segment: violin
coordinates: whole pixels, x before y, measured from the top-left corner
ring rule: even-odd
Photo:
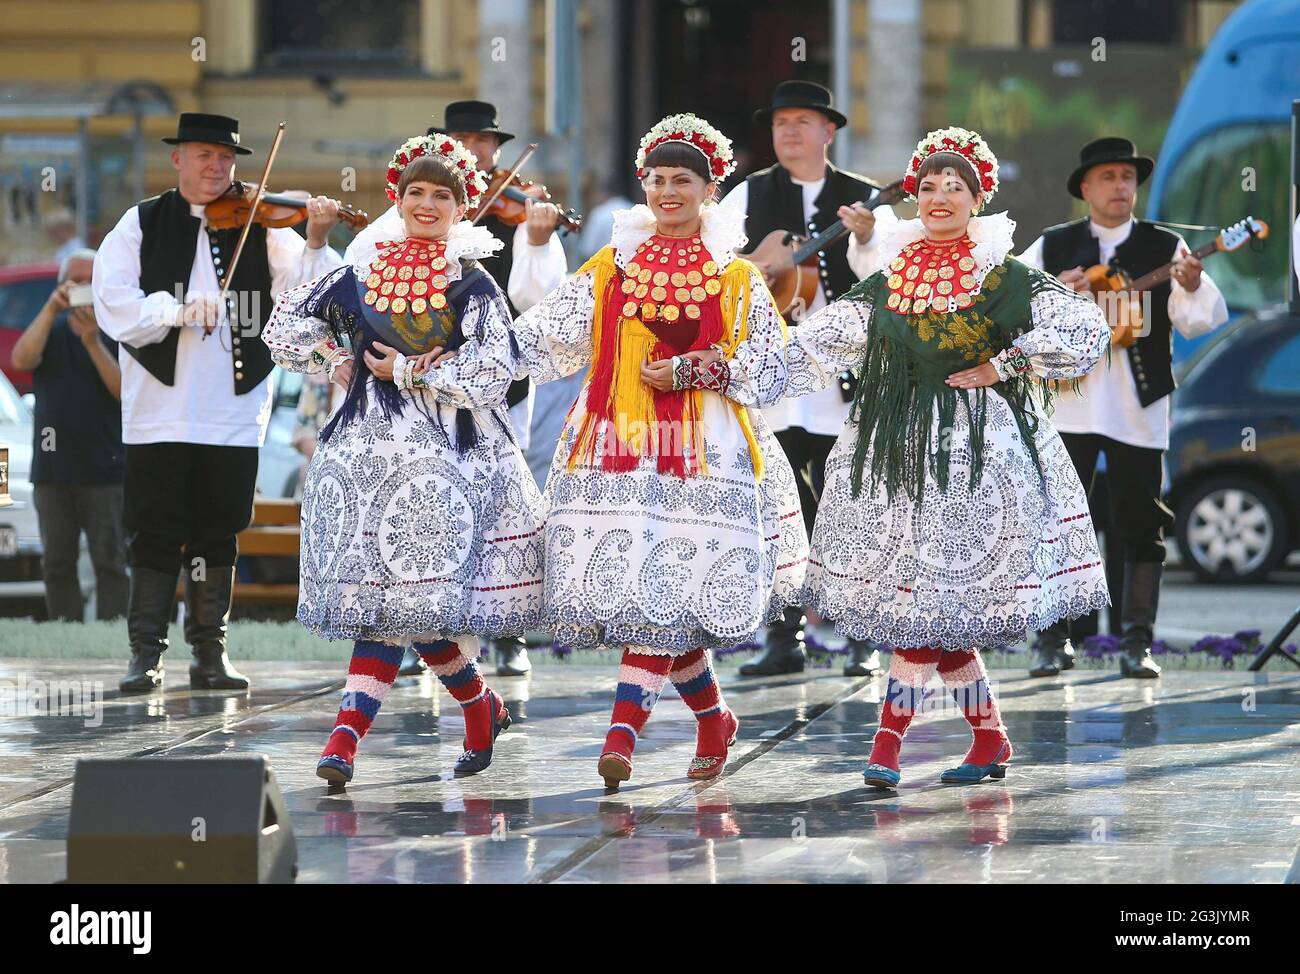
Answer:
[[[204,208],[209,225],[215,229],[228,229],[240,227],[248,222],[252,203],[257,194],[258,184],[235,180],[226,192]],[[307,220],[306,203],[313,194],[303,190],[293,190],[266,194],[257,205],[254,222],[265,227],[289,227]],[[363,229],[370,222],[367,212],[339,204],[339,219],[355,230]]]
[[[493,216],[506,225],[516,226],[525,222],[527,217],[527,202],[535,198],[547,202],[553,202],[552,197],[543,185],[541,197],[532,196],[522,191],[538,184],[526,179],[508,169],[498,168],[491,173],[488,187],[482,198],[491,200],[485,215]],[[566,210],[562,206],[558,226],[565,231],[576,233],[582,229],[583,217],[571,208]],[[466,218],[476,222],[479,212],[476,207],[467,213]]]

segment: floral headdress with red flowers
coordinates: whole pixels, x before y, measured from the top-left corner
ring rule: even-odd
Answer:
[[[951,152],[962,156],[972,165],[987,203],[998,189],[998,161],[979,134],[973,131],[958,127],[949,127],[929,132],[919,143],[906,172],[902,186],[910,200],[915,200],[918,184],[918,173],[926,158],[936,152]]]
[[[668,116],[655,125],[642,139],[636,158],[638,180],[645,177],[645,161],[649,153],[662,144],[676,142],[688,145],[700,151],[705,157],[714,182],[723,181],[735,168],[736,164],[733,157],[731,141],[704,119],[689,113]]]
[[[477,169],[477,160],[473,153],[457,140],[445,135],[426,135],[411,138],[398,147],[387,171],[387,186],[386,193],[389,199],[396,202],[401,174],[411,161],[422,156],[428,156],[439,159],[460,178],[464,186],[467,202],[472,206],[487,187],[487,178]]]

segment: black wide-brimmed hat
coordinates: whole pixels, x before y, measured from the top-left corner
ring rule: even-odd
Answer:
[[[1071,195],[1082,200],[1081,183],[1088,170],[1095,166],[1110,163],[1131,163],[1136,167],[1138,184],[1144,183],[1154,169],[1155,161],[1150,157],[1139,155],[1136,145],[1133,141],[1118,137],[1104,137],[1091,141],[1080,150],[1080,164],[1072,173],[1067,182],[1067,188]]]
[[[176,136],[163,138],[163,143],[175,145],[185,142],[201,142],[222,145],[230,147],[240,154],[252,154],[253,150],[240,144],[239,127],[238,120],[227,116],[213,114],[185,112],[180,114]]]
[[[832,107],[833,93],[823,85],[807,81],[792,80],[782,82],[776,87],[771,106],[754,112],[754,120],[761,124],[767,124],[775,110],[783,108],[807,108],[820,112],[842,129],[847,126],[848,118]]]
[[[497,124],[497,109],[492,103],[475,100],[465,100],[448,103],[444,113],[444,123],[442,127],[435,126],[428,129],[428,134],[448,134],[456,132],[487,132],[497,135],[502,144],[514,138],[513,134],[500,130]]]

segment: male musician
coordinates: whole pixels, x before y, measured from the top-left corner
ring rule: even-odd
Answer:
[[[837,131],[845,127],[848,119],[832,106],[832,93],[825,86],[805,81],[787,81],[777,85],[771,106],[754,113],[756,123],[770,124],[777,164],[750,176],[727,195],[720,206],[738,208],[746,213],[746,233],[752,246],[773,230],[784,229],[809,238],[839,219],[853,232],[819,253],[821,285],[804,315],[817,311],[877,269],[875,222],[896,222],[894,212],[884,205],[873,211],[860,204],[879,192],[879,187],[859,175],[838,169],[828,161],[828,149]],[[763,412],[795,471],[804,519],[811,535],[823,486],[825,462],[846,419],[853,393],[853,381],[847,372],[836,387],[767,408]],[[763,654],[739,668],[742,675],[771,675],[803,671],[807,657],[800,633],[804,617],[799,609],[788,609],[780,621],[770,625]],[[850,640],[845,675],[862,676],[880,672],[879,650],[869,640]],[[792,326],[801,315],[791,314]]]
[[[1084,271],[1097,263],[1120,267],[1134,279],[1172,262],[1171,280],[1152,289],[1142,335],[1127,349],[1112,346],[1105,360],[1080,381],[1078,394],[1062,385],[1052,418],[1085,486],[1092,482],[1099,454],[1105,453],[1110,506],[1106,543],[1123,546],[1125,566],[1121,604],[1121,673],[1128,678],[1158,678],[1160,671],[1151,651],[1165,551],[1163,533],[1174,517],[1161,500],[1163,451],[1168,447],[1169,397],[1175,386],[1171,368],[1172,328],[1189,339],[1203,335],[1226,322],[1229,314],[1222,294],[1178,234],[1133,216],[1138,187],[1151,175],[1155,160],[1138,154],[1136,144],[1125,138],[1103,137],[1086,144],[1080,152],[1080,164],[1066,181],[1069,194],[1088,203],[1089,217],[1047,229],[1020,258],[1032,266],[1049,271],[1079,291],[1089,290]],[[1074,665],[1069,622],[1062,621],[1040,635],[1030,676],[1051,676]]]
[[[178,187],[131,207],[104,240],[93,265],[94,310],[101,329],[120,345],[122,423],[125,448],[124,516],[131,570],[127,619],[132,662],[119,687],[125,693],[145,692],[161,686],[178,572],[183,570],[186,606],[185,637],[193,649],[189,684],[196,689],[246,689],[250,682],[230,665],[225,644],[237,551],[236,534],[250,524],[258,459],[272,407],[270,355],[260,336],[278,294],[340,266],[340,258],[325,242],[338,217],[338,201],[320,196],[307,200],[306,242],[292,229],[251,226],[236,266],[231,267],[242,228],[219,230],[210,227],[204,207],[232,188],[236,157],[253,151],[240,143],[237,119],[212,114],[182,113],[171,146]],[[217,298],[228,283],[231,301],[224,309]]]
[[[488,214],[478,221],[506,246],[492,257],[483,259],[482,264],[506,290],[512,316],[527,310],[562,282],[567,272],[566,254],[555,232],[561,214],[558,207],[539,199],[529,204],[526,223],[513,227]],[[496,106],[481,100],[454,101],[446,106],[443,125],[429,128],[427,134],[449,134],[476,155],[479,168],[490,175],[498,166],[501,146],[515,136],[498,128]],[[535,391],[526,378],[513,383],[506,393],[510,419],[521,451],[528,450]],[[396,204],[352,241],[344,258],[353,263],[360,248],[402,235],[402,222]],[[509,637],[492,640],[496,653],[498,676],[522,676],[532,669],[522,637]],[[409,649],[400,672],[406,676],[423,670],[423,661]],[[523,191],[538,198],[543,188],[535,186]]]

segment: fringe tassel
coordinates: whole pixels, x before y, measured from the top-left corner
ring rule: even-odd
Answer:
[[[615,287],[617,278],[613,247],[606,247],[577,271],[593,273],[593,361],[588,375],[586,411],[569,456],[568,467],[572,470],[581,462],[594,462],[597,441],[603,436],[601,468],[614,473],[634,470],[646,455],[655,455],[658,472],[684,477],[708,472],[703,423],[703,394],[698,390],[658,394],[641,380],[640,369],[644,361],[678,355],[639,320],[623,318]],[[739,344],[748,338],[751,263],[737,257],[721,275],[720,302],[705,302],[697,336],[688,350],[704,349],[718,343],[727,357],[732,357]],[[746,406],[728,401],[747,439],[756,479],[763,478],[763,457]]]

